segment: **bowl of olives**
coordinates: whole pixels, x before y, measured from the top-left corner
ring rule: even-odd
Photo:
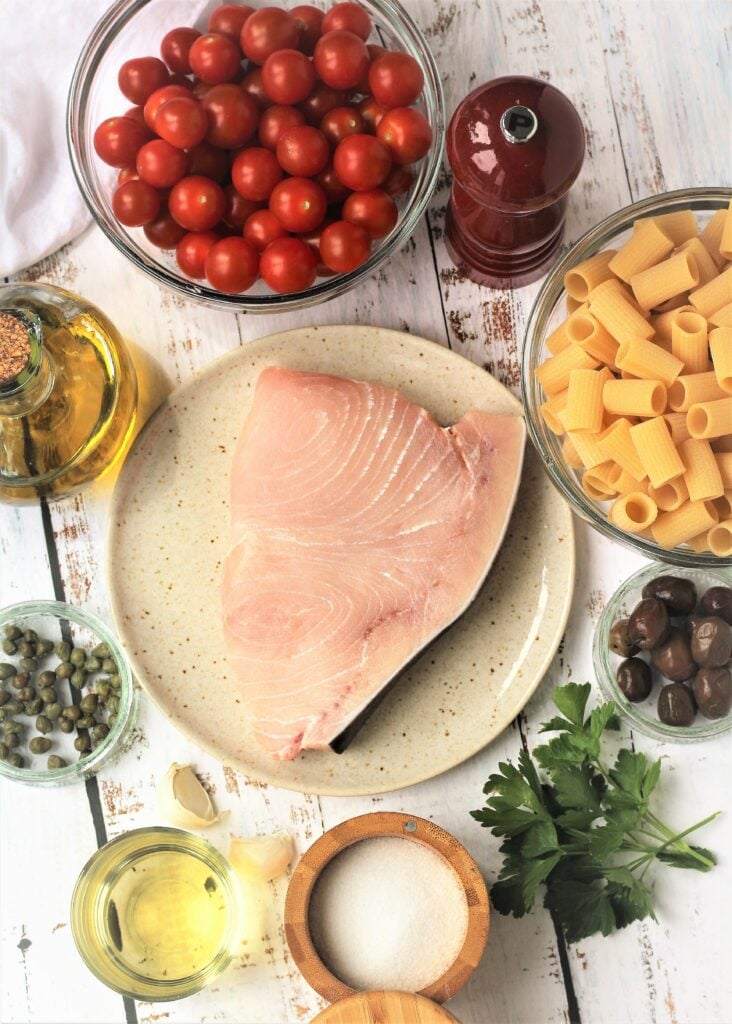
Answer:
[[[724,570],[676,569],[670,575],[654,563],[636,572],[621,585],[605,606],[594,634],[593,658],[596,675],[603,695],[615,701],[621,711],[637,730],[657,738],[685,742],[712,738],[732,728],[732,574]]]

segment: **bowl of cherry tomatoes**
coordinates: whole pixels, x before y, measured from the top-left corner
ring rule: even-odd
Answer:
[[[119,0],[99,21],[80,55],[70,89],[67,117],[68,148],[79,187],[98,225],[123,254],[158,283],[214,307],[253,312],[300,308],[323,302],[357,285],[406,242],[423,214],[439,173],[444,133],[444,104],[438,71],[422,33],[397,0],[349,0],[328,5],[257,6],[199,0]]]

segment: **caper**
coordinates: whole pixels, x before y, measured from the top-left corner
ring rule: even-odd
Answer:
[[[91,749],[91,741],[89,735],[78,735],[74,741],[74,746],[77,751],[86,752]]]
[[[86,682],[86,673],[82,668],[77,668],[72,674],[69,679],[71,685],[78,689],[82,689]]]
[[[67,762],[63,758],[58,755],[53,754],[49,756],[47,763],[48,770],[57,770],[67,766]]]
[[[108,718],[107,723],[110,729],[113,727],[116,721],[116,714],[109,714]]]
[[[116,714],[119,710],[119,697],[113,694],[107,699],[106,705],[107,709],[110,714]]]
[[[17,646],[14,641],[9,639],[5,639],[2,644],[2,648],[3,652],[7,655],[12,655],[17,653]]]
[[[38,639],[38,635],[36,631],[29,628],[22,633],[24,641],[29,642],[36,642]]]
[[[45,658],[53,651],[54,645],[52,641],[45,639],[39,639],[36,644],[36,652],[38,657]]]
[[[9,752],[10,748],[4,742],[0,742],[0,760],[4,760]]]
[[[20,745],[20,735],[16,733],[10,733],[4,737],[4,742],[7,747],[13,749]]]
[[[99,659],[94,656],[88,656],[84,664],[84,668],[89,674],[94,673],[99,671],[102,663],[100,659]]]
[[[62,717],[73,722],[77,721],[82,715],[80,708],[76,705],[73,704],[63,709],[62,713]]]
[[[95,691],[99,698],[101,704],[104,702],[111,692],[111,686],[107,680],[99,680],[95,685]]]
[[[100,742],[109,734],[109,727],[104,723],[96,723],[91,730],[91,735],[96,744]]]
[[[23,672],[35,672],[38,667],[36,659],[33,657],[24,657],[19,660],[18,664]]]
[[[61,662],[64,662],[69,660],[71,649],[70,645],[63,641],[61,641],[55,644],[54,651]]]
[[[0,663],[0,680],[4,681],[17,674],[17,668],[13,664],[7,663]]]
[[[76,725],[77,729],[82,730],[86,729],[90,729],[95,723],[95,718],[91,715],[84,715],[76,721]]]
[[[121,677],[117,674],[113,674],[109,676],[109,683],[113,690],[118,691],[121,689]]]
[[[2,706],[4,707],[0,707],[0,723],[5,721],[6,719],[10,718],[10,713],[6,711],[6,707]]]
[[[111,652],[107,644],[102,642],[95,646],[92,650],[92,655],[98,658],[103,659],[111,657]]]
[[[44,711],[44,716],[53,722],[56,721],[60,718],[62,709],[60,704],[57,702],[46,703]]]
[[[44,709],[43,701],[37,697],[25,702],[23,710],[23,714],[29,716],[34,716],[39,714]]]
[[[45,670],[38,676],[37,684],[42,687],[53,686],[56,681],[56,672]]]
[[[61,732],[66,734],[71,733],[74,729],[74,722],[70,719],[62,717],[58,721],[58,725]]]
[[[19,734],[23,732],[24,728],[23,724],[8,718],[3,723],[2,733],[6,736],[12,734]]]
[[[45,703],[55,703],[57,700],[57,693],[55,687],[44,687],[39,689],[38,694]]]
[[[86,652],[81,648],[76,647],[72,649],[68,660],[77,668],[84,666],[86,659]]]
[[[110,658],[105,658],[102,662],[101,670],[107,673],[117,673],[117,668],[116,663]]]
[[[24,762],[23,758],[20,754],[15,751],[11,751],[5,758],[6,762],[16,768],[20,768],[24,767]]]
[[[5,703],[4,712],[9,716],[21,713],[23,707],[22,702],[15,698],[13,698]]]
[[[53,724],[43,713],[35,719],[35,728],[42,733],[47,733],[53,730]]]
[[[79,705],[82,711],[93,714],[97,710],[98,702],[98,697],[96,693],[87,693],[81,700]]]
[[[6,691],[4,689],[0,689],[0,708],[7,703],[10,699],[10,694]]]
[[[52,741],[44,737],[35,737],[29,741],[29,749],[32,754],[42,754],[47,752],[52,746]]]
[[[25,640],[23,640],[18,645],[18,652],[22,657],[33,658],[36,653],[36,649],[35,644]]]
[[[18,699],[23,701],[25,703],[34,700],[36,696],[34,689],[31,687],[25,687],[18,691],[17,695]]]
[[[56,668],[55,672],[57,677],[63,679],[71,677],[75,670],[71,662],[67,660],[63,660]]]
[[[11,677],[9,681],[12,688],[16,690],[20,690],[29,684],[31,678],[29,673],[25,672],[21,672]]]
[[[13,640],[17,640],[22,636],[22,632],[17,625],[11,624],[7,624],[4,628],[4,634],[7,639]]]

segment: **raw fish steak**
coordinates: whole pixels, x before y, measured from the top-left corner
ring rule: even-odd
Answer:
[[[229,657],[240,684],[244,706],[257,740],[277,759],[289,760],[305,749],[327,748],[363,714],[417,654],[461,615],[478,593],[503,539],[519,485],[526,431],[522,418],[471,411],[449,428],[441,428],[428,412],[393,389],[349,379],[271,367],[262,372],[234,455],[231,485],[232,545],[225,562],[222,589],[224,629]]]

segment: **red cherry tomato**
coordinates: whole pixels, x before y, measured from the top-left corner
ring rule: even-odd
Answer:
[[[224,192],[218,183],[199,175],[184,177],[172,187],[168,200],[169,208],[172,216],[185,230],[200,232],[209,230],[220,221],[225,211],[226,203]]]
[[[381,187],[388,195],[393,196],[399,195],[407,192],[413,183],[414,177],[412,170],[408,166],[402,165],[403,166],[395,165],[383,183]]]
[[[240,84],[240,88],[254,99],[260,109],[265,109],[270,105],[270,101],[264,89],[262,74],[262,70],[259,66],[246,73]]]
[[[129,180],[139,180],[140,176],[137,171],[136,166],[131,166],[120,169],[117,178],[117,184],[119,185]]]
[[[353,33],[366,41],[371,33],[372,25],[369,15],[360,4],[349,2],[340,2],[333,5],[325,15],[322,24],[322,33],[338,30],[345,30]]]
[[[409,54],[393,51],[381,55],[371,64],[368,74],[368,80],[370,91],[376,101],[389,108],[410,106],[422,92],[424,81],[423,73],[417,61]]]
[[[162,58],[173,73],[185,75],[190,74],[191,70],[189,55],[190,49],[193,43],[201,34],[197,29],[189,27],[178,27],[168,32],[163,38],[160,49]]]
[[[370,62],[373,62],[375,59],[388,51],[384,47],[377,44],[366,44]],[[370,91],[368,80],[368,68],[366,72],[359,82],[355,90],[356,92],[368,95]]]
[[[208,129],[206,140],[212,145],[224,148],[237,148],[249,141],[255,132],[259,115],[259,110],[255,100],[237,85],[229,83],[213,86],[200,101],[208,119]]]
[[[322,32],[321,28],[324,16],[323,11],[311,5],[298,5],[290,10],[290,15],[296,22],[300,30],[300,38],[299,47],[306,55],[312,55],[316,43]]]
[[[317,42],[314,53],[315,70],[324,83],[336,89],[350,89],[355,87],[366,73],[369,65],[369,56],[364,41],[358,36],[351,32],[339,30],[326,33]]]
[[[162,60],[154,57],[144,57],[126,61],[120,68],[118,74],[118,83],[120,90],[129,101],[135,104],[142,105],[155,90],[162,87],[169,82],[169,72]]]
[[[357,268],[367,259],[370,252],[370,239],[366,230],[362,227],[344,220],[339,220],[328,226],[322,231],[319,248],[322,260],[330,269],[338,273],[347,273]]]
[[[155,139],[144,144],[138,151],[136,158],[136,168],[140,178],[156,188],[169,188],[184,176],[188,167],[189,159],[186,153],[162,139]]]
[[[113,117],[105,120],[98,126],[94,134],[93,143],[97,155],[106,163],[114,167],[123,168],[134,164],[137,151],[150,137],[149,132],[134,119],[127,117]]]
[[[268,200],[274,188],[283,179],[283,171],[276,157],[270,150],[260,147],[250,147],[237,154],[231,168],[232,183],[238,192],[247,199],[254,201]]]
[[[262,83],[266,94],[273,103],[291,105],[303,101],[311,92],[315,83],[315,71],[312,63],[305,54],[293,49],[284,49],[273,52],[266,60],[262,68]]]
[[[253,245],[242,237],[234,236],[219,240],[212,245],[206,257],[205,264],[205,276],[213,288],[226,293],[238,293],[249,289],[258,277],[259,255]]]
[[[285,130],[280,137],[276,149],[276,157],[281,168],[290,175],[305,177],[312,177],[320,172],[327,164],[330,154],[330,148],[327,140],[321,131],[309,125],[300,125]]]
[[[200,279],[205,278],[205,260],[212,246],[219,240],[219,236],[214,232],[208,231],[206,232],[191,232],[183,235],[176,248],[176,260],[179,267],[184,273],[193,278]]]
[[[233,81],[241,72],[241,53],[237,43],[227,36],[209,32],[195,40],[189,51],[189,59],[193,73],[205,83],[213,85]]]
[[[205,137],[209,128],[208,118],[202,105],[191,96],[187,97],[175,97],[165,102],[158,110],[155,120],[155,128],[159,136],[180,149],[187,149],[197,146]]]
[[[155,119],[161,106],[170,99],[175,98],[192,98],[191,90],[179,85],[172,84],[165,86],[151,94],[144,106],[144,119],[148,127],[151,131],[155,131]]]
[[[280,105],[274,105],[269,107],[261,113],[258,126],[258,138],[261,146],[270,150],[274,151],[281,135],[286,129],[305,123],[305,115],[298,108]]]
[[[211,145],[207,142],[203,142],[189,151],[189,163],[188,174],[193,175],[200,175],[211,178],[220,183],[228,175],[230,163],[228,154],[219,148]]]
[[[380,238],[389,234],[396,224],[398,217],[398,211],[394,200],[382,189],[371,190],[351,193],[344,202],[342,210],[342,215],[344,219],[365,229],[372,239]]]
[[[292,177],[279,182],[272,191],[269,202],[269,208],[285,229],[294,233],[310,231],[318,226],[325,217],[327,206],[327,198],[322,188],[315,182],[307,178],[299,177]]]
[[[260,273],[264,281],[272,290],[281,294],[307,290],[314,282],[316,277],[318,259],[309,246],[301,239],[289,237],[274,239],[262,253],[260,264]]]
[[[175,248],[185,233],[184,229],[173,220],[167,208],[163,208],[155,219],[144,226],[144,233],[148,240],[157,247],[166,250]]]
[[[117,220],[128,227],[136,227],[144,225],[154,220],[157,216],[160,209],[161,201],[159,193],[150,185],[138,179],[130,179],[119,186],[113,195],[112,208]]]
[[[363,120],[358,110],[353,107],[336,107],[327,113],[323,118],[320,125],[320,129],[330,144],[334,146],[344,138],[350,135],[363,133],[365,129]]]
[[[249,216],[260,208],[260,204],[243,197],[231,183],[224,188],[226,207],[222,219],[224,224],[240,233]]]
[[[247,58],[256,64],[262,65],[271,54],[280,49],[297,49],[299,41],[300,31],[298,24],[286,11],[276,7],[263,7],[253,13],[246,21],[241,31],[240,43],[243,51]]]
[[[269,209],[261,209],[250,214],[243,227],[243,236],[261,253],[269,243],[280,237],[284,237],[288,234]]]
[[[384,181],[391,167],[391,159],[388,151],[381,141],[369,135],[360,134],[346,137],[337,146],[334,155],[334,166],[336,173],[345,186],[353,190],[366,190],[376,188]]]
[[[350,190],[340,181],[332,165],[329,165],[317,175],[315,179],[322,188],[325,193],[329,205],[336,203],[341,202],[350,194]]]
[[[299,105],[299,109],[303,112],[308,123],[318,127],[326,113],[333,109],[346,105],[348,101],[348,93],[344,90],[336,90],[321,82],[317,82],[309,97]]]
[[[372,96],[367,96],[358,104],[357,109],[361,116],[364,123],[364,130],[375,134],[379,123],[381,119],[387,111],[387,108],[378,103]]]
[[[241,31],[246,20],[253,13],[254,8],[248,5],[243,5],[228,3],[215,8],[211,13],[208,23],[208,32],[231,37],[239,47]]]
[[[148,131],[149,138],[151,134],[145,121],[143,107],[139,106],[132,106],[125,112],[124,116],[134,120]]]
[[[394,164],[410,164],[422,158],[428,152],[432,139],[432,130],[426,118],[417,109],[406,107],[398,107],[387,112],[381,120],[377,129],[377,137],[387,148]]]

